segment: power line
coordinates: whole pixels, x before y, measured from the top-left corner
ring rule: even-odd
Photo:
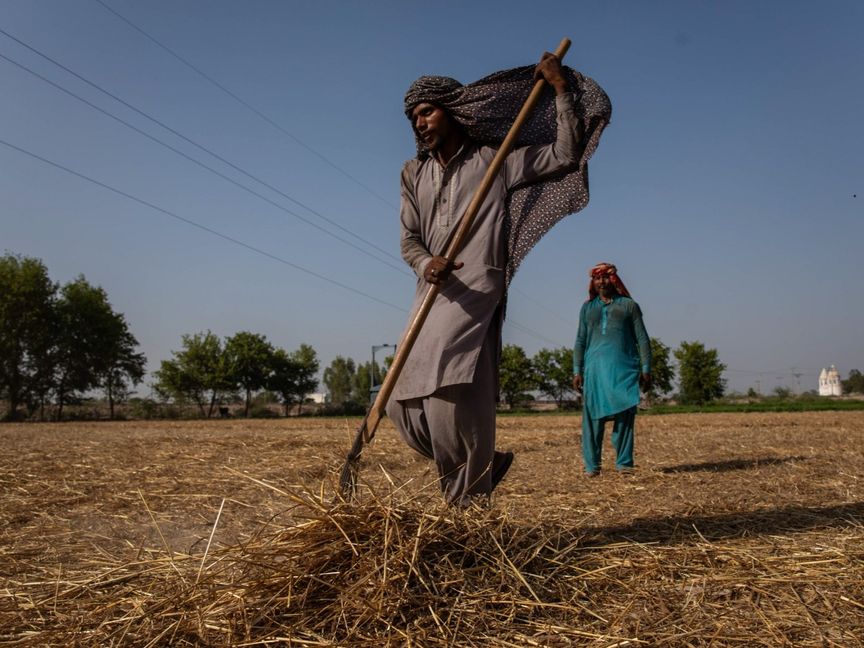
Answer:
[[[534,330],[508,318],[505,320],[505,324],[515,329],[538,339],[544,341],[557,347],[562,347],[566,346],[557,341],[553,340]]]
[[[95,0],[98,4],[180,62],[224,93],[301,146],[390,207],[397,209],[399,208],[330,160],[318,151],[298,138],[283,127],[211,76],[206,73],[169,47],[157,39],[148,32],[101,0]],[[572,321],[560,315],[521,290],[514,288],[509,289],[534,303],[565,323],[572,325]],[[555,344],[552,340],[526,327],[521,327],[522,331],[546,341]]]
[[[772,374],[784,376],[817,376],[820,374],[814,370],[814,372],[791,371],[773,370],[755,370],[733,369],[728,368],[723,371],[734,373],[755,374],[763,375]]]
[[[315,155],[390,207],[397,209],[397,206],[393,204],[343,169],[335,164],[319,152],[289,132],[276,122],[264,114],[242,98],[163,43],[125,16],[111,7],[102,0],[93,0],[108,11],[194,72],[255,114],[257,116],[290,138],[298,144]],[[510,291],[514,292],[539,306],[558,319],[572,326],[572,321],[549,308],[523,291],[511,287]],[[548,342],[550,339],[539,336]]]
[[[261,179],[208,148],[186,136],[180,132],[71,69],[44,53],[0,28],[2,34],[93,88],[121,104],[132,111],[168,131],[177,137],[206,153],[240,173],[306,210],[335,227],[383,254],[401,263],[401,261],[384,249],[317,211],[267,182]],[[18,63],[4,56],[5,59],[45,81],[93,107],[94,105]],[[281,206],[284,211],[310,224],[312,222]],[[128,126],[128,123],[97,107],[97,109]],[[151,137],[162,145],[168,145]],[[319,226],[322,231],[332,234]],[[210,170],[203,163],[198,163]],[[168,148],[177,152],[172,146]],[[140,134],[144,132],[136,129]],[[194,160],[184,155],[187,159]]]
[[[414,276],[401,267],[397,267],[342,238],[231,178],[107,111],[54,82],[24,65],[0,53],[1,58],[92,108],[210,172],[347,245],[403,274]],[[1,33],[80,80],[142,116],[250,178],[367,244],[394,259],[389,253],[343,226],[333,221],[229,161],[129,103],[0,28]],[[38,159],[139,202],[221,237],[282,262],[344,288],[351,289],[345,285],[257,249],[211,229],[167,211],[44,158],[31,154]],[[508,324],[524,333],[557,346],[564,346],[540,333],[511,319]],[[30,153],[11,144],[3,142],[24,153]],[[563,320],[569,322],[544,306],[547,311]],[[381,302],[404,312],[404,310],[386,302]],[[381,301],[376,298],[369,296],[372,300]],[[528,296],[522,291],[516,291],[523,295]],[[539,303],[529,296],[529,300]]]
[[[311,276],[401,312],[406,313],[405,309],[335,280],[244,242],[157,205],[62,165],[5,140],[0,138],[0,144],[17,151],[32,158],[96,185],[168,216],[266,257],[279,262]]]
[[[0,53],[1,58],[105,115],[190,161],[206,169],[210,172],[278,208],[288,212],[329,235],[396,270],[403,274],[414,276],[402,268],[398,268],[343,239],[300,216],[240,183],[140,129],[50,80],[20,63]],[[340,286],[345,286],[328,278],[269,254],[192,221],[179,216],[84,175],[6,142],[2,142],[13,148],[70,173],[151,207],[231,241],[280,261]],[[507,322],[515,328],[529,335],[557,346],[561,346],[557,342],[530,328],[511,319]],[[381,302],[405,312],[407,311],[386,302]]]
[[[32,75],[62,92],[68,95],[141,135],[145,137],[241,189],[257,197],[280,210],[293,216],[312,227],[397,271],[411,275],[400,266],[396,266],[324,228],[299,214],[285,207],[202,162],[102,108],[98,106],[20,63],[1,53],[0,58]]]
[[[0,138],[0,144],[67,173],[180,221],[237,245],[255,253],[276,261],[311,276],[403,313],[408,313],[406,309],[386,301],[292,262],[235,238],[138,197],[46,158]],[[510,319],[509,324],[519,330],[554,344],[556,342]]]
[[[511,286],[509,289],[510,292],[513,292],[530,301],[569,326],[573,326],[574,324],[573,320],[562,315],[551,309],[524,291]]]
[[[94,0],[101,6],[121,20],[200,76],[252,112],[261,119],[288,137],[296,143],[317,157],[388,206],[398,210],[398,207],[379,194],[318,151],[288,131],[278,123],[260,111],[212,77],[204,72],[173,50],[168,47],[137,25],[101,0]]]
[[[115,120],[134,131],[163,146],[175,153],[240,188],[263,200],[269,204],[296,217],[302,221],[366,255],[402,273],[411,276],[403,268],[395,266],[312,222],[300,215],[271,200],[265,196],[251,189],[194,158],[151,135],[83,98],[57,84],[36,72],[0,53],[0,58],[20,68],[105,115]]]

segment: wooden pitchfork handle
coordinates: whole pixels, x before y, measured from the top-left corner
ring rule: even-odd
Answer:
[[[397,348],[397,352],[374,402],[357,432],[340,479],[340,487],[343,494],[354,493],[356,486],[356,464],[364,446],[373,439],[378,426],[385,413],[385,409],[402,369],[439,292],[439,284],[430,284],[421,305]],[[541,96],[545,82],[542,78],[536,81],[532,90],[493,159],[460,222],[459,226],[446,251],[445,258],[452,262],[465,241],[476,216],[507,156],[513,147],[520,131]],[[554,53],[560,61],[569,49],[571,41],[564,37]]]

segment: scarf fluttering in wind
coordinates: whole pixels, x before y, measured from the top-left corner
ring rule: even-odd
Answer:
[[[609,278],[610,282],[615,288],[618,294],[626,297],[630,297],[630,293],[626,288],[617,273],[617,269],[614,264],[606,263],[599,263],[588,272],[591,279],[589,283],[589,301],[595,298],[598,294],[593,284],[593,280],[598,277],[605,276]]]
[[[611,103],[604,91],[591,79],[570,68],[561,66],[576,97],[576,113],[583,126],[582,154],[578,163],[565,172],[538,182],[520,186],[511,190],[507,201],[508,255],[506,278],[508,285],[521,262],[537,242],[562,218],[585,207],[589,200],[587,163],[599,143],[599,139],[611,116]],[[441,106],[459,123],[471,139],[481,144],[497,147],[502,142],[533,87],[535,66],[531,65],[498,72],[465,86],[452,78],[429,76],[420,78],[410,87],[405,97],[405,111],[407,116],[417,104],[425,102]],[[521,130],[515,146],[553,143],[556,138],[555,92],[548,86],[530,117]],[[415,131],[418,159],[425,159],[430,154]]]

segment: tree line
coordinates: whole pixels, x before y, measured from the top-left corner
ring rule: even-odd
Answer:
[[[172,352],[172,359],[161,361],[161,366],[154,374],[154,389],[165,399],[194,403],[202,417],[212,417],[216,407],[239,393],[243,394],[244,416],[249,416],[253,396],[263,390],[269,391],[279,399],[287,416],[296,404],[299,413],[308,394],[317,389],[319,364],[315,350],[309,344],[302,344],[297,350],[289,351],[273,346],[264,335],[243,331],[222,340],[210,331],[182,336],[182,350]]]
[[[535,392],[545,396],[562,408],[577,404],[578,397],[572,387],[573,348],[564,347],[552,349],[543,348],[530,358],[519,345],[508,344],[503,346],[499,369],[499,399],[512,409],[532,400]],[[653,382],[646,396],[650,402],[661,398],[672,391],[676,373],[671,356],[677,360],[679,387],[678,400],[684,404],[703,404],[724,396],[725,380],[721,377],[726,366],[720,362],[716,349],[706,349],[701,342],[684,342],[674,351],[657,339],[651,337]],[[332,405],[345,411],[362,410],[369,401],[371,385],[381,383],[392,358],[385,359],[383,367],[370,362],[358,364],[350,357],[337,356],[324,371],[323,381],[329,393]]]
[[[93,392],[102,392],[109,409],[109,418],[115,418],[115,405],[126,400],[145,375],[146,360],[122,313],[115,312],[103,288],[91,285],[83,275],[63,285],[52,281],[42,260],[7,253],[0,258],[0,398],[6,402],[3,419],[12,421],[37,416],[44,421],[48,405],[53,406],[55,419],[62,420],[65,406],[77,404]],[[173,352],[154,374],[154,390],[166,400],[197,405],[201,416],[212,416],[216,405],[240,392],[244,398],[244,412],[248,417],[252,396],[262,390],[270,390],[283,404],[286,415],[295,404],[299,408],[308,394],[317,388],[318,358],[313,348],[305,344],[290,352],[271,345],[263,335],[242,331],[223,340],[209,332],[182,336],[182,350]]]
[[[4,419],[12,421],[37,414],[44,419],[46,406],[54,404],[58,418],[62,418],[64,406],[78,402],[84,394],[93,390],[102,390],[113,418],[115,403],[126,398],[133,387],[141,382],[145,372],[146,358],[135,349],[139,344],[130,331],[124,315],[114,311],[104,290],[89,283],[83,275],[62,286],[50,280],[46,266],[39,260],[7,254],[0,258],[0,395],[7,403]]]
[[[555,401],[560,409],[575,400],[577,396],[572,388],[573,349],[565,347],[554,349],[541,349],[531,359],[518,345],[504,345],[500,365],[499,383],[501,400],[512,408],[524,403],[532,398],[531,393],[535,391]],[[672,391],[676,373],[669,352],[677,359],[679,388],[678,399],[682,404],[703,404],[724,396],[725,380],[721,377],[726,366],[720,362],[716,349],[708,349],[700,342],[683,342],[674,352],[657,338],[651,338],[652,360],[651,364],[652,384],[645,397],[650,401],[656,401]]]
[[[116,403],[126,400],[145,375],[146,360],[122,313],[115,312],[103,288],[91,285],[83,275],[63,285],[52,282],[42,261],[7,253],[0,258],[0,398],[6,402],[4,418],[9,421],[38,415],[44,421],[46,406],[52,406],[57,419],[63,418],[64,406],[78,403],[89,394],[101,391],[108,405],[110,418],[114,418]],[[182,336],[181,347],[154,372],[153,388],[163,400],[194,405],[201,417],[211,417],[222,404],[242,398],[244,415],[248,416],[254,396],[266,392],[281,403],[287,416],[295,406],[299,414],[308,395],[318,389],[319,362],[315,350],[307,343],[292,352],[272,345],[263,335],[244,330],[223,339],[208,331]],[[674,351],[657,339],[651,338],[653,383],[647,397],[650,402],[670,394],[677,376],[679,403],[701,405],[722,397],[725,393],[724,366],[715,349],[707,349],[700,341],[683,342]],[[530,358],[519,345],[504,345],[500,363],[500,398],[513,409],[541,393],[562,408],[576,402],[577,396],[572,389],[572,348],[542,349]],[[328,409],[333,412],[361,413],[369,404],[371,389],[382,382],[392,356],[379,363],[361,363],[339,355],[324,369],[322,377],[329,395]],[[842,383],[844,393],[864,392],[864,375],[855,368]]]

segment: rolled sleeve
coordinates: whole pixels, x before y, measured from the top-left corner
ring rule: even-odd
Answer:
[[[505,163],[505,183],[509,189],[521,184],[535,181],[578,164],[581,153],[580,143],[581,137],[581,129],[575,106],[576,96],[572,91],[556,95],[556,139],[555,143],[521,147],[511,152]]]

